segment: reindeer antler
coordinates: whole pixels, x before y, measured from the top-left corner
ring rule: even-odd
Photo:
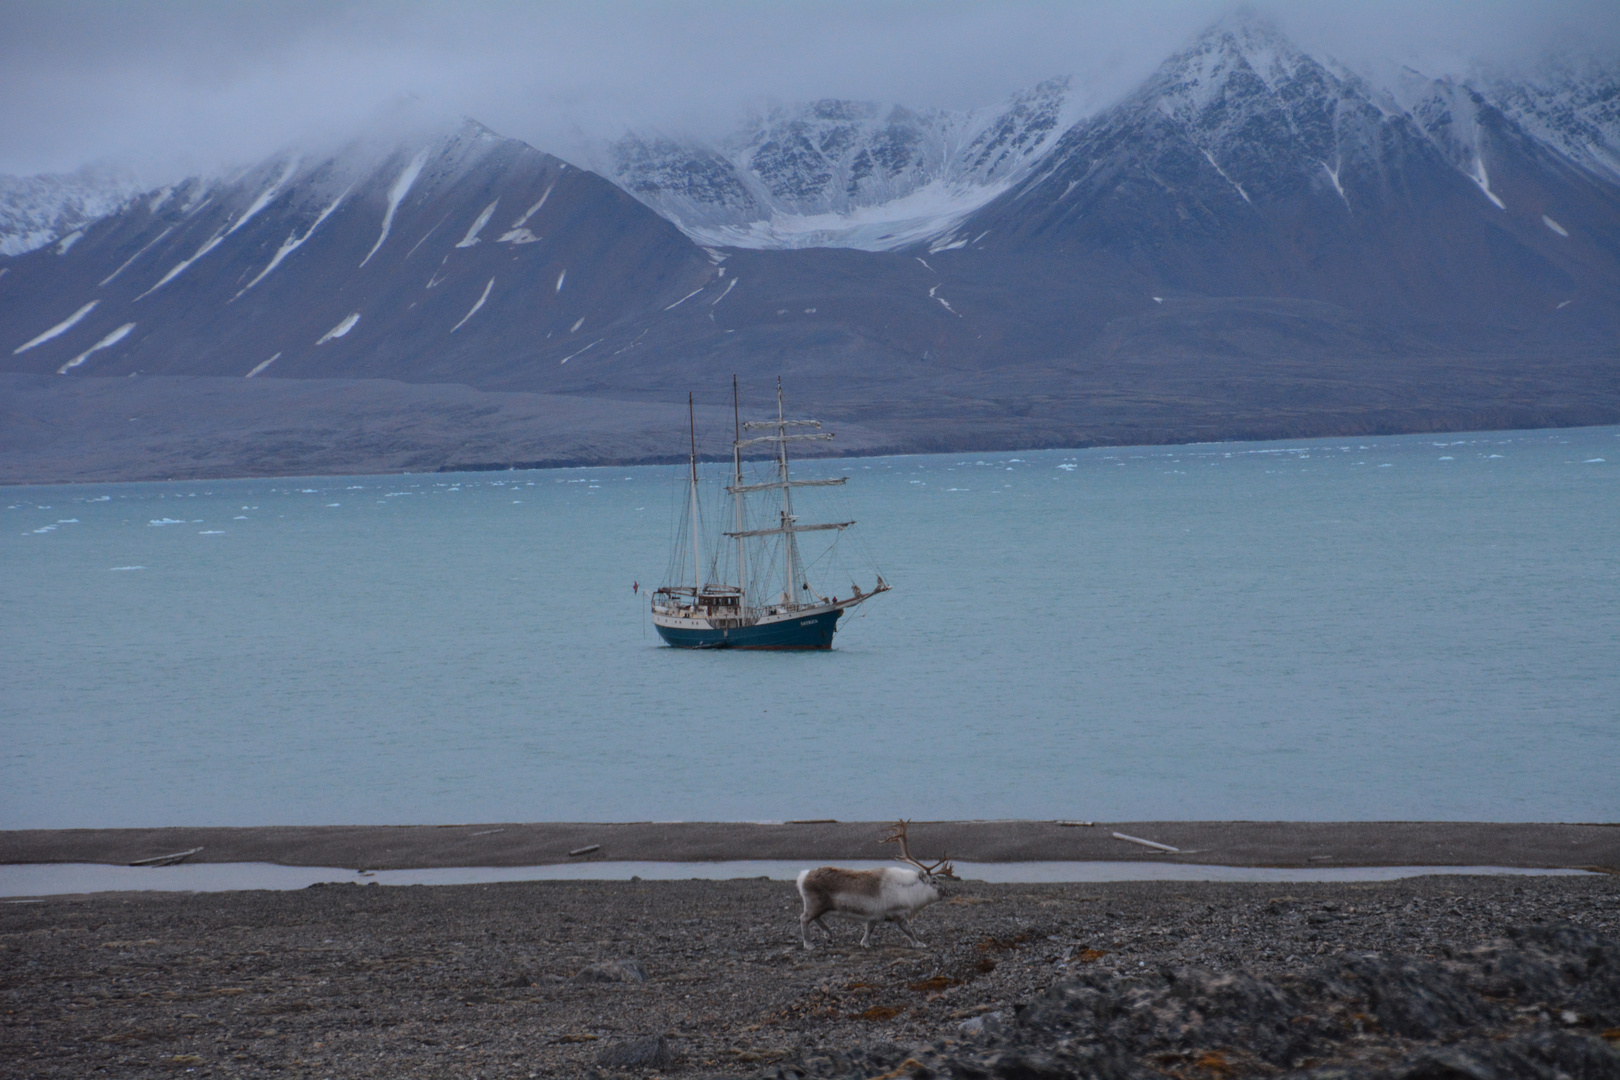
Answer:
[[[910,855],[907,832],[910,821],[901,818],[879,842],[884,843],[898,842],[902,852],[900,859],[915,867],[926,875],[954,878],[953,866],[948,860],[948,855],[932,865],[923,863]]]

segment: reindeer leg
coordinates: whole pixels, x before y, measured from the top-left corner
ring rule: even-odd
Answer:
[[[894,921],[897,927],[914,946],[926,948],[925,943],[911,932],[908,919],[903,916],[897,916]]]
[[[876,920],[869,920],[864,923],[865,929],[860,943],[863,948],[870,948],[870,939]]]

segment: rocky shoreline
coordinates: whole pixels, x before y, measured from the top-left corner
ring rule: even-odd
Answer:
[[[1200,1077],[1616,1077],[1620,1068],[1620,877],[1427,877],[1375,883],[1289,885],[1182,882],[1047,885],[959,883],[916,924],[929,948],[911,949],[890,929],[861,951],[853,927],[812,954],[797,945],[798,900],[791,884],[770,881],[542,882],[440,887],[325,886],[290,892],[187,894],[111,893],[0,905],[0,1075],[19,1076],[531,1077],[604,1075]]]

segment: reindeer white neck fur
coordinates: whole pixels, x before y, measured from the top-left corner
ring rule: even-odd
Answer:
[[[813,921],[830,939],[832,935],[821,919],[830,912],[865,922],[861,945],[868,948],[874,924],[891,921],[913,945],[922,946],[923,942],[912,934],[908,921],[925,907],[941,899],[935,880],[956,878],[947,858],[928,865],[910,857],[907,836],[908,821],[900,820],[879,843],[899,842],[902,852],[900,859],[909,866],[859,870],[827,866],[801,872],[796,881],[804,905],[801,917],[801,939],[806,949],[814,949],[808,938],[808,927]]]

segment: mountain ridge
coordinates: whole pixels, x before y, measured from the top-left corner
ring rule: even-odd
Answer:
[[[586,400],[667,404],[739,377],[751,402],[783,375],[800,407],[862,431],[864,447],[919,451],[1342,434],[1620,421],[1620,188],[1472,88],[1415,78],[1397,94],[1306,53],[1264,24],[1215,25],[1118,102],[1058,130],[1015,124],[957,149],[994,181],[984,202],[893,248],[706,245],[609,180],[469,121],[321,155],[279,155],[228,178],[190,181],[140,197],[86,227],[72,245],[0,259],[0,372],[33,378],[0,383],[36,405],[52,392],[36,379],[163,377],[177,414],[198,410],[185,441],[223,430],[221,377],[243,380],[231,401],[261,400],[311,447],[344,441],[303,397],[251,391],[261,380],[333,380],[371,425],[401,396],[384,384],[410,384],[411,410],[430,410],[437,394],[448,421],[393,428],[414,462],[468,463],[462,445],[523,445],[495,432],[529,407],[467,409],[467,392],[541,396],[553,436],[584,422]],[[841,132],[840,169],[895,125],[927,126],[919,113],[825,101],[810,130],[791,112],[760,131]],[[815,185],[780,177],[779,191],[814,201],[850,176],[815,165]],[[601,460],[627,460],[642,443],[628,408],[618,447],[589,427]],[[101,412],[79,411],[81,436],[103,439]],[[377,468],[397,467],[400,453],[377,447]]]

